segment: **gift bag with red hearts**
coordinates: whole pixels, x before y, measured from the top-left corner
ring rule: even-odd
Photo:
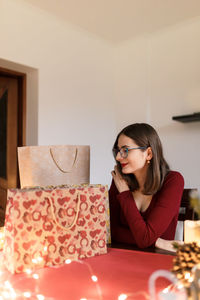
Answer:
[[[107,185],[78,185],[76,186],[64,186],[45,188],[8,189],[5,223],[5,239],[3,251],[5,267],[12,273],[24,272],[28,269],[34,269],[40,267],[50,266],[64,263],[66,259],[76,260],[97,255],[103,254],[107,252],[106,239],[106,217],[105,204],[108,199]]]

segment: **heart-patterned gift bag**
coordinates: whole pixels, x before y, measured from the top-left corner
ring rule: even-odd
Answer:
[[[5,224],[4,261],[5,265],[10,272],[15,273],[24,272],[28,269],[34,269],[39,267],[50,266],[64,263],[66,259],[76,260],[97,255],[103,254],[107,252],[106,239],[106,217],[105,204],[108,200],[108,195],[107,186],[103,185],[84,185],[70,186],[66,186],[43,188],[9,189],[8,191]]]

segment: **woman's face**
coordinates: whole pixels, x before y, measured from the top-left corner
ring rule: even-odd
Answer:
[[[147,169],[148,150],[134,149],[128,151],[128,156],[125,158],[123,158],[119,151],[116,157],[116,160],[120,163],[122,168],[122,172],[125,174],[138,174],[136,173],[143,171],[146,167]],[[118,142],[118,149],[132,148],[136,148],[139,147],[132,139],[123,134],[122,133],[119,137]]]

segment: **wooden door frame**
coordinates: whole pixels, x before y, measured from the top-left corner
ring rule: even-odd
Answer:
[[[0,65],[0,76],[9,78],[16,79],[17,80],[18,92],[18,114],[17,118],[18,120],[17,141],[17,146],[25,146],[26,144],[26,90],[27,78],[25,73],[22,73],[17,71],[4,68],[3,69]],[[4,226],[5,216],[6,204],[7,194],[7,190],[1,187],[0,192],[0,226]],[[17,178],[16,187],[20,187],[19,170],[17,167]]]
[[[27,83],[26,75],[27,74],[16,71],[7,69],[0,67],[0,76],[8,77],[12,78],[16,78],[18,82],[19,91],[18,98],[19,102],[18,103],[19,107],[18,116],[18,143],[17,141],[18,146],[25,146],[26,144],[26,81]]]
[[[17,79],[18,85],[18,131],[17,146],[26,146],[26,86],[27,78],[25,73],[23,73],[16,71],[0,67],[0,76]],[[19,171],[18,169],[17,187],[19,187],[20,186]]]

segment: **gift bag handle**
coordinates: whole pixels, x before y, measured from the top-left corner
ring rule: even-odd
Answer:
[[[59,170],[64,173],[68,173],[72,172],[72,170],[74,166],[77,159],[78,151],[77,147],[76,147],[74,160],[72,165],[71,170],[67,171],[62,169],[56,161],[53,154],[53,151],[50,147],[50,154],[52,158],[53,161]]]
[[[68,225],[70,226],[65,227],[58,223],[57,219],[56,221],[56,216],[55,216],[53,203],[51,199],[52,198],[48,198],[50,202],[51,210],[53,217],[53,219],[57,226],[66,231],[72,228],[76,223],[78,216],[80,208],[80,194],[78,194],[78,197],[77,208],[75,217],[72,223],[73,224]]]

